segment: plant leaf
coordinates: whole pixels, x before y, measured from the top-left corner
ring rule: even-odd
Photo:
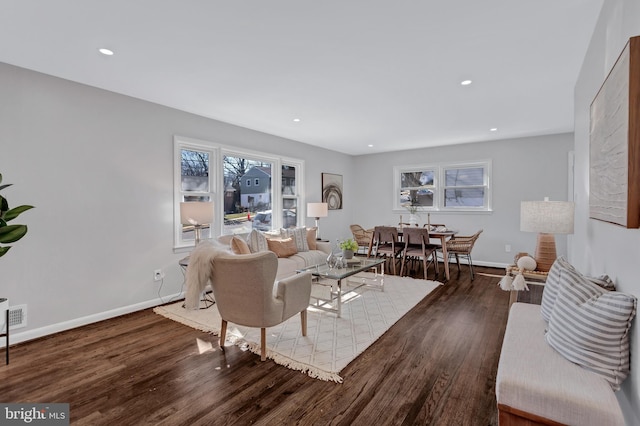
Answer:
[[[27,225],[8,225],[0,228],[0,243],[12,243],[22,238],[27,232]]]
[[[11,247],[9,246],[5,247],[1,247],[0,245],[0,257],[1,257],[8,252],[8,251]]]
[[[7,211],[4,215],[4,217],[3,217],[5,221],[9,221],[16,218],[18,215],[30,209],[34,208],[33,206],[27,205],[21,205],[23,206],[19,206]]]
[[[0,190],[4,189],[12,185],[13,184],[6,184],[4,185],[0,185]]]

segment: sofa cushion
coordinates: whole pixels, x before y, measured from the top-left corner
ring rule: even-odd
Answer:
[[[297,248],[295,243],[292,238],[282,238],[278,239],[267,239],[268,249],[273,252],[280,258],[286,258],[291,256],[297,253]]]
[[[560,273],[560,286],[546,336],[546,341],[568,360],[600,375],[617,391],[629,372],[630,358],[629,329],[636,310],[636,298],[632,295],[604,289],[581,276],[563,269]]]
[[[230,246],[234,254],[250,254],[251,252],[250,248],[246,241],[241,238],[237,236],[233,236],[230,242]]]
[[[282,229],[281,232],[282,236],[288,238],[292,238],[294,241],[298,252],[302,252],[309,251],[309,246],[307,240],[307,232],[306,228],[292,228],[288,229]]]
[[[503,405],[564,424],[585,425],[625,425],[624,418],[616,397],[607,382],[597,375],[568,361],[545,342],[544,335],[546,324],[540,315],[540,306],[526,303],[514,303],[510,310],[499,362],[496,380],[496,397],[499,406]]]
[[[252,230],[247,237],[247,242],[252,253],[269,250],[266,237],[260,231],[256,230]]]

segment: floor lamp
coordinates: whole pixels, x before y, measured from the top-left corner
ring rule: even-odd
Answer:
[[[319,227],[319,221],[320,217],[328,217],[328,203],[307,203],[307,217],[315,217],[316,236],[316,240],[321,240],[320,236]]]
[[[521,202],[521,211],[520,230],[526,232],[538,232],[535,256],[534,257],[537,263],[537,270],[545,272],[548,272],[557,257],[554,234],[572,234],[574,231],[574,203],[563,201],[550,201],[545,197],[545,201],[525,201]]]
[[[201,239],[201,229],[213,223],[214,217],[213,206],[213,202],[182,202],[180,205],[181,224],[189,226],[190,225],[194,226],[195,236],[195,245],[197,246]]]

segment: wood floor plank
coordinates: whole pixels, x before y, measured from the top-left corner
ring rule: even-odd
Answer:
[[[324,382],[267,361],[261,363],[258,356],[234,346],[219,350],[217,337],[185,326],[145,310],[28,342],[12,346],[11,365],[0,367],[0,402],[70,402],[72,424],[85,425],[275,425],[497,425],[498,421],[494,390],[497,365],[508,312],[509,295],[497,286],[498,278],[479,275],[472,282],[466,268],[459,274],[453,267],[450,281],[430,294],[341,372],[345,383]],[[497,275],[502,271],[477,267],[476,271]],[[211,350],[200,352],[209,343]]]

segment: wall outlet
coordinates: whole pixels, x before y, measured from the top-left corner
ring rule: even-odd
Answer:
[[[506,244],[505,247],[505,252],[510,253],[511,251],[511,246],[510,244]]]
[[[163,279],[164,277],[164,276],[163,272],[159,269],[158,269],[154,271],[154,281],[159,281]]]

